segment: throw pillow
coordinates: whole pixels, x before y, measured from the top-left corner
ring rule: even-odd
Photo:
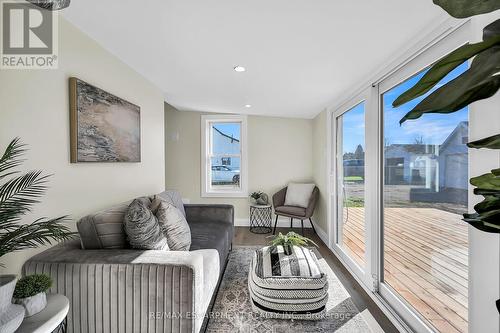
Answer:
[[[296,206],[304,208],[307,208],[312,193],[315,187],[315,184],[310,184],[290,183],[287,188],[284,206]]]
[[[152,207],[157,207],[156,211],[156,215],[167,241],[170,250],[185,251],[189,251],[191,244],[191,234],[189,226],[183,214],[173,205],[166,201],[156,197],[153,201]]]
[[[159,250],[169,250],[167,239],[163,233],[156,217],[150,209],[151,200],[146,197],[142,197],[134,200],[129,206],[124,218],[125,231],[128,237],[129,242],[132,248],[140,249]]]
[[[158,194],[156,195],[158,196],[165,200],[169,203],[173,205],[182,213],[185,218],[186,216],[185,210],[180,193],[176,190],[165,190],[165,191]]]

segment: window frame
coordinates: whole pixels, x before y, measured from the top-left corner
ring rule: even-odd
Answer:
[[[248,180],[247,123],[247,115],[202,115],[201,120],[201,197],[248,197]],[[227,157],[233,157],[240,158],[240,184],[239,188],[230,187],[226,188],[221,187],[214,187],[211,183],[211,160],[212,154],[211,128],[214,123],[241,123],[240,134],[240,154],[227,154]],[[221,157],[221,154],[216,155]]]

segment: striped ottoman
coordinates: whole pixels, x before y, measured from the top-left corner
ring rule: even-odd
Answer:
[[[315,254],[306,248],[294,246],[290,255],[285,254],[282,246],[269,246],[255,251],[249,271],[248,286],[253,310],[266,317],[270,318],[293,319],[305,319],[314,320],[323,318],[326,312],[325,307],[328,297],[328,285],[326,275],[321,271]]]

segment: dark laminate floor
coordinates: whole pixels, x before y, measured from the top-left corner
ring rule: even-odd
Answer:
[[[319,251],[325,259],[351,296],[353,301],[358,308],[360,312],[367,309],[376,320],[382,329],[387,333],[399,332],[378,307],[371,299],[364,290],[343,266],[337,258],[331,252],[318,236],[312,233],[312,229],[307,229],[305,236],[310,238],[319,245]],[[250,232],[248,227],[236,227],[233,244],[246,246],[257,245],[267,245],[270,239],[266,237],[272,234],[259,235]],[[280,232],[285,233],[291,229],[285,228],[277,228],[276,233]],[[301,232],[298,228],[293,230],[297,232]]]

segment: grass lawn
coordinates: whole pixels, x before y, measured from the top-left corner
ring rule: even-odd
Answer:
[[[346,176],[348,177],[344,177],[344,181],[363,181],[363,177],[359,176]]]
[[[345,206],[346,207],[364,207],[364,200],[363,198],[355,197],[349,197],[346,199]]]

